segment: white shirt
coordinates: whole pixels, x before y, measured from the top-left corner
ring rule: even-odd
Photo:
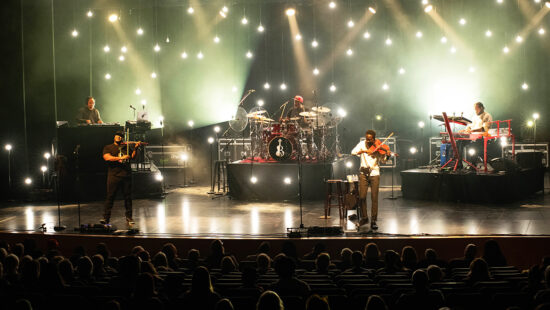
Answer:
[[[370,176],[376,176],[380,175],[380,169],[378,163],[378,159],[375,157],[371,156],[366,153],[362,153],[359,155],[358,154],[359,151],[366,151],[369,149],[366,145],[366,141],[360,141],[354,148],[351,152],[352,155],[357,155],[355,156],[360,156],[360,160],[361,162],[360,166],[364,168],[370,168],[371,170]]]
[[[491,126],[492,118],[492,117],[489,113],[484,111],[484,112],[479,115],[475,115],[473,118],[473,122],[469,125],[466,127],[472,129],[470,130],[474,130],[482,128],[484,129],[483,131],[487,132]]]

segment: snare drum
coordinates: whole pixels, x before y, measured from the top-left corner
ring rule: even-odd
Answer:
[[[286,135],[293,135],[297,134],[297,128],[296,124],[288,122],[283,125],[285,125],[283,129],[283,133]]]
[[[278,135],[282,134],[281,129],[281,124],[279,123],[274,123],[272,124],[271,125],[269,129],[273,135]]]

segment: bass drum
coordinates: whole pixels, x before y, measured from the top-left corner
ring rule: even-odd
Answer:
[[[268,151],[270,156],[274,159],[278,161],[284,161],[290,159],[292,155],[293,151],[293,145],[291,141],[287,138],[280,136],[282,137],[276,137],[271,140],[268,145]]]

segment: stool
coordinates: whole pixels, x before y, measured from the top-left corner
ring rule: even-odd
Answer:
[[[342,180],[325,180],[326,187],[325,210],[325,219],[329,218],[330,212],[331,207],[338,207],[339,211],[339,215],[340,219],[343,219],[345,214],[344,205],[344,200],[342,186]],[[333,198],[336,198],[337,203],[333,203]],[[335,188],[333,193],[333,184]]]

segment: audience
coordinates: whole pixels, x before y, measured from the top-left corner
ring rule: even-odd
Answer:
[[[483,258],[490,267],[498,267],[507,266],[507,263],[498,243],[494,240],[491,239],[486,242],[484,246]]]
[[[306,304],[306,310],[330,310],[328,299],[327,297],[322,297],[317,294],[313,294],[307,299]]]
[[[468,268],[471,262],[476,258],[477,252],[477,246],[474,244],[467,244],[464,250],[464,256],[459,258],[452,259],[449,263],[449,268]]]
[[[273,291],[264,291],[266,292],[262,293],[256,305],[256,310],[284,310],[283,302],[277,293]]]
[[[402,263],[404,267],[410,270],[415,270],[417,269],[418,261],[417,253],[415,249],[411,246],[404,246],[402,250],[401,257]]]
[[[429,281],[427,273],[420,269],[413,272],[412,278],[413,290],[410,292],[403,293],[398,299],[396,305],[398,309],[438,309],[444,305],[444,298],[442,292],[438,290],[433,290],[429,288]]]
[[[280,254],[276,256],[274,263],[274,267],[277,274],[279,276],[278,281],[273,284],[270,288],[271,290],[276,292],[282,296],[299,296],[305,298],[309,296],[310,290],[309,285],[305,282],[296,278],[295,270],[296,266],[294,260],[288,257],[284,254]]]
[[[440,268],[444,268],[448,267],[446,261],[438,259],[437,254],[435,250],[431,248],[427,248],[424,254],[425,258],[418,263],[417,268],[426,268],[430,265],[436,265],[440,267]]]
[[[209,271],[206,267],[200,266],[195,271],[192,278],[191,288],[182,296],[180,304],[183,306],[193,309],[215,309],[216,304],[221,298],[219,294],[215,292],[212,285]]]
[[[362,267],[363,263],[363,254],[359,251],[355,251],[354,253],[353,251],[351,258],[352,262],[352,266],[351,268],[344,271],[344,273],[355,274],[368,274],[371,272],[367,269]]]
[[[365,308],[365,310],[387,310],[388,308],[384,300],[378,295],[370,295],[367,301]]]
[[[377,269],[384,267],[384,263],[380,258],[380,252],[378,247],[376,243],[371,242],[366,245],[364,249],[363,255],[365,260],[364,265],[365,268],[378,270]]]
[[[491,276],[487,262],[482,258],[475,258],[470,265],[470,270],[467,276],[464,280],[468,285],[472,286],[476,283],[482,281],[487,281],[491,280]]]

